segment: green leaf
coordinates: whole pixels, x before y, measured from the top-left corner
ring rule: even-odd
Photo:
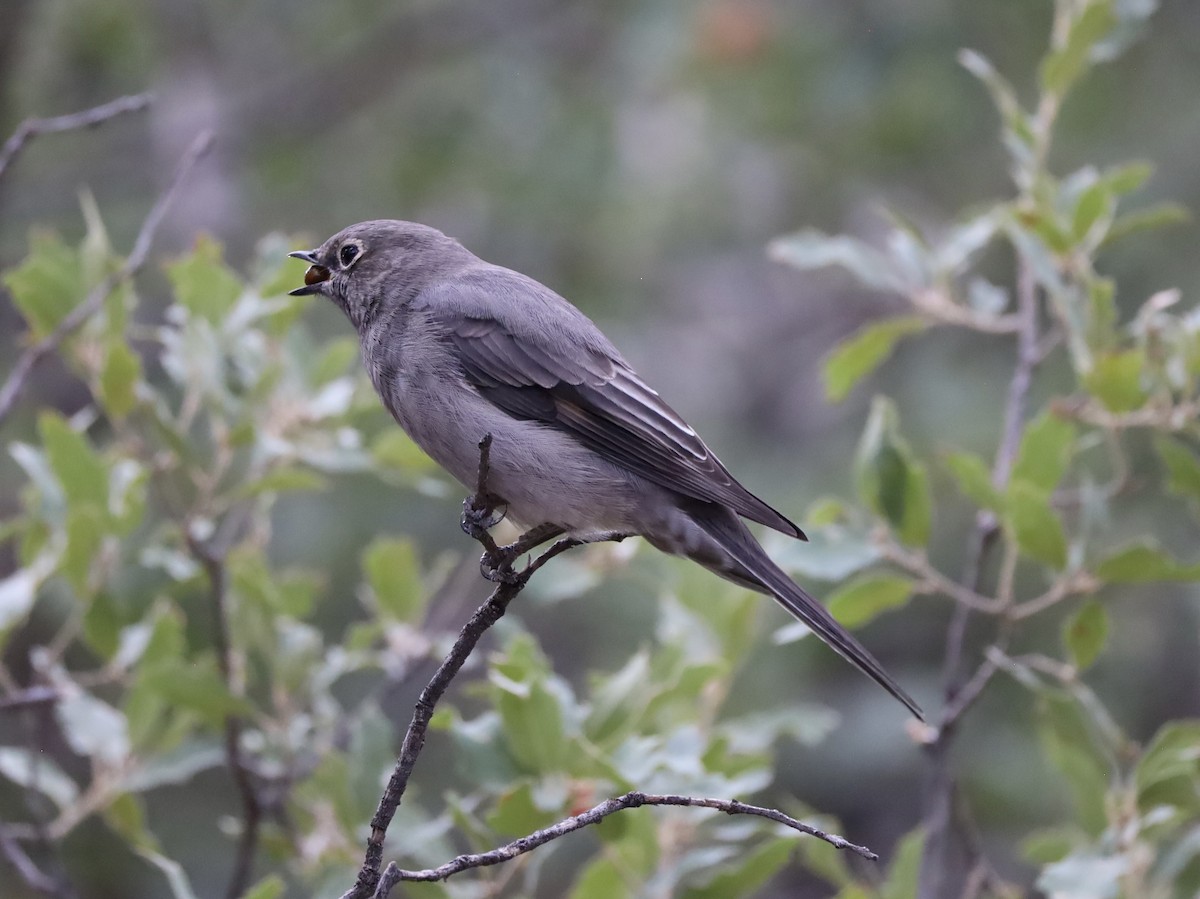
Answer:
[[[912,596],[914,584],[911,579],[897,575],[882,574],[859,576],[835,591],[826,601],[830,613],[846,628],[853,629],[863,626],[884,612],[905,604]]]
[[[63,489],[69,504],[75,505],[92,505],[101,510],[107,509],[109,487],[107,470],[102,460],[92,449],[85,437],[71,428],[64,418],[54,412],[43,412],[38,419],[40,434],[50,465]]]
[[[57,562],[56,556],[48,552],[40,555],[29,565],[16,571],[0,580],[0,636],[13,625],[24,619],[32,608],[40,585],[53,570]]]
[[[1036,885],[1041,893],[1059,899],[1116,899],[1123,895],[1122,880],[1128,872],[1131,861],[1130,856],[1122,855],[1108,857],[1081,851],[1044,868],[1036,881]]]
[[[860,380],[868,375],[886,360],[900,339],[924,329],[926,324],[920,316],[903,316],[868,325],[836,347],[824,363],[823,374],[827,397],[834,402],[841,401]]]
[[[553,810],[540,808],[534,801],[533,788],[527,781],[514,788],[509,790],[500,796],[494,809],[487,817],[487,825],[500,836],[511,838],[525,835],[553,823],[556,817]]]
[[[886,883],[880,891],[880,899],[909,899],[918,895],[918,882],[925,836],[921,828],[907,833],[897,845],[890,864]]]
[[[181,659],[175,664],[163,664],[150,671],[143,672],[142,680],[146,687],[154,691],[166,702],[195,712],[212,726],[222,726],[228,716],[245,716],[253,713],[253,708],[247,700],[234,696],[228,689],[212,663]]]
[[[140,377],[141,369],[140,359],[125,342],[114,342],[109,347],[99,378],[99,397],[108,415],[118,421],[123,420],[136,405],[136,385]]]
[[[309,469],[291,465],[280,465],[273,468],[260,478],[242,485],[237,492],[238,497],[248,498],[268,493],[311,492],[322,490],[328,486],[328,480]]]
[[[1047,410],[1028,424],[1022,437],[1012,472],[1012,479],[1025,481],[1046,492],[1054,491],[1068,468],[1076,435],[1075,425],[1060,419]]]
[[[1007,491],[1006,516],[1021,550],[1031,557],[1057,569],[1065,567],[1067,559],[1067,543],[1061,522],[1051,507],[1048,494],[1026,481],[1012,480]]]
[[[426,600],[415,550],[411,542],[404,538],[381,538],[374,539],[363,553],[362,564],[376,604],[382,614],[395,620],[412,623],[418,623],[425,609]]]
[[[742,852],[719,870],[706,885],[681,891],[683,899],[735,899],[751,895],[761,887],[787,863],[794,849],[794,839],[780,835],[746,852]]]
[[[1002,508],[1003,498],[993,485],[991,472],[987,464],[978,455],[963,451],[952,451],[943,455],[943,463],[954,478],[959,489],[965,496],[981,508],[998,511]]]
[[[77,689],[72,689],[56,704],[54,710],[57,721],[73,751],[82,756],[92,758],[103,764],[112,766],[124,764],[130,751],[130,740],[125,716],[110,705],[94,696]]]
[[[1077,842],[1075,831],[1065,828],[1043,828],[1032,832],[1023,839],[1020,844],[1022,856],[1032,864],[1039,866],[1053,863],[1061,860],[1070,854]]]
[[[193,253],[168,265],[167,272],[173,287],[176,300],[193,315],[206,320],[219,327],[244,291],[241,279],[223,263],[221,246],[209,237],[201,235],[197,240]]]
[[[1082,243],[1088,236],[1094,226],[1103,218],[1111,218],[1115,209],[1115,202],[1108,184],[1102,178],[1082,192],[1076,204],[1072,220],[1071,233],[1076,243]]]
[[[1162,202],[1143,209],[1117,216],[1107,233],[1102,246],[1139,232],[1189,223],[1192,215],[1187,208],[1177,203]]]
[[[907,444],[899,434],[895,407],[887,397],[876,397],[873,401],[870,415],[857,451],[856,464],[856,479],[860,496],[871,509],[889,522],[903,541],[910,545],[919,546],[927,542],[931,525],[931,502],[927,474],[923,465],[915,461]]]
[[[1154,170],[1152,164],[1139,160],[1112,167],[1103,174],[1101,180],[1112,194],[1119,196],[1134,192],[1144,184],[1151,176]]]
[[[1099,563],[1095,571],[1096,576],[1105,582],[1118,584],[1143,583],[1159,581],[1200,581],[1200,563],[1181,564],[1157,548],[1147,543],[1140,543],[1123,548]]]
[[[1165,435],[1160,435],[1155,438],[1154,445],[1168,473],[1167,488],[1172,493],[1200,502],[1200,456],[1182,441]]]
[[[0,751],[0,776],[16,784],[26,791],[36,791],[52,800],[60,810],[76,802],[79,792],[78,785],[41,751],[35,752],[31,750],[10,746],[1,746]]]
[[[910,287],[888,257],[861,241],[847,236],[832,236],[810,229],[791,235],[778,238],[770,243],[769,254],[772,259],[802,270],[807,270],[835,266],[843,268],[868,287],[883,291],[905,293]]]
[[[1040,74],[1043,90],[1061,97],[1067,93],[1073,84],[1086,70],[1092,50],[1117,24],[1111,0],[1090,0],[1070,25],[1065,38],[1043,61]]]
[[[328,342],[317,357],[311,369],[310,376],[314,386],[320,386],[346,374],[352,363],[358,359],[360,350],[358,338],[353,337],[341,337]]]
[[[1083,377],[1083,386],[1095,395],[1106,408],[1113,412],[1125,412],[1137,410],[1145,403],[1147,396],[1140,383],[1141,373],[1145,365],[1145,356],[1141,349],[1130,349],[1123,351],[1110,351],[1097,356],[1093,368]]]
[[[1016,146],[1031,147],[1034,142],[1031,124],[1027,115],[1021,107],[1011,86],[998,72],[987,58],[975,51],[963,49],[958,53],[958,60],[961,65],[982,82],[988,90],[999,112],[1006,131],[1010,139],[1010,149]]]
[[[283,896],[286,888],[286,882],[277,874],[271,874],[261,880],[244,893],[241,899],[278,899]]]
[[[1048,693],[1039,695],[1038,712],[1039,731],[1046,755],[1064,777],[1073,797],[1082,827],[1090,834],[1096,837],[1106,827],[1105,800],[1111,772],[1108,765],[1098,749],[1088,721],[1075,701]]]
[[[1135,772],[1135,779],[1140,805],[1147,807],[1150,803],[1146,801],[1148,797],[1161,795],[1159,787],[1181,777],[1190,786],[1191,800],[1193,804],[1197,801],[1197,791],[1200,787],[1200,721],[1194,720],[1171,721],[1161,727],[1141,756]]]
[[[82,596],[88,592],[88,582],[93,560],[100,548],[104,538],[104,519],[96,507],[90,506],[72,507],[68,513],[66,527],[67,543],[61,563],[62,571],[76,592]]]
[[[633,899],[633,894],[627,884],[623,873],[612,859],[600,855],[590,861],[577,879],[574,886],[568,895],[568,899]]]
[[[31,237],[29,254],[20,266],[4,274],[3,280],[11,294],[15,306],[26,320],[35,339],[47,336],[84,298],[86,288],[79,254],[64,243],[60,237],[53,233],[36,232]]]
[[[1109,619],[1106,611],[1100,603],[1094,600],[1090,600],[1081,606],[1079,610],[1065,622],[1063,630],[1063,642],[1076,669],[1082,671],[1090,667],[1098,656],[1107,641],[1109,630]]]
[[[214,740],[190,740],[162,754],[140,758],[136,766],[126,773],[121,783],[121,789],[131,792],[144,792],[165,785],[177,785],[185,783],[202,771],[222,766],[226,761],[225,748]]]
[[[384,467],[408,472],[415,471],[427,471],[435,467],[435,463],[399,428],[389,428],[378,435],[371,443],[371,454],[376,463]]]
[[[549,773],[563,770],[567,762],[568,745],[565,733],[562,711],[555,697],[540,680],[529,683],[512,682],[493,670],[489,678],[494,688],[495,703],[501,717],[505,740],[514,760],[528,773]]]
[[[1088,299],[1087,344],[1098,353],[1111,351],[1117,340],[1117,331],[1118,313],[1115,300],[1115,284],[1111,278],[1093,278],[1088,281]]]

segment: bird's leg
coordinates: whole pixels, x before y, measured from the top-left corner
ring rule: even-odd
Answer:
[[[490,551],[495,551],[496,546],[486,531],[501,521],[507,513],[507,505],[503,499],[488,490],[488,481],[491,473],[490,452],[492,441],[492,433],[488,433],[478,443],[479,459],[476,492],[464,500],[460,526],[465,533],[483,544]]]
[[[503,582],[512,582],[519,576],[512,567],[514,562],[523,554],[545,542],[565,534],[565,529],[555,524],[545,523],[528,530],[508,545],[487,547],[481,559],[481,573],[486,579]]]

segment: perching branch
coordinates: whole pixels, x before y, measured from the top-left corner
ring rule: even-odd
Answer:
[[[503,518],[503,500],[489,492],[491,433],[479,442],[480,457],[476,492],[464,502],[461,526],[466,533],[484,546],[481,570],[498,585],[463,627],[452,648],[418,698],[396,765],[373,817],[364,860],[353,887],[340,899],[385,899],[397,883],[407,880],[442,880],[463,870],[505,862],[566,834],[595,823],[620,810],[645,805],[699,806],[718,809],[731,814],[747,814],[765,817],[871,859],[878,857],[867,848],[823,832],[777,811],[727,800],[633,792],[603,802],[594,809],[486,853],[458,857],[439,867],[425,871],[404,871],[391,862],[381,875],[384,840],[421,751],[433,710],[488,628],[495,624],[535,573],[552,558],[583,542],[572,538],[560,539],[519,570],[513,564],[527,551],[563,533],[562,528],[547,524],[534,528],[506,547],[497,545],[487,530]],[[611,534],[600,539],[618,541],[629,535]]]
[[[207,153],[213,142],[213,131],[205,130],[196,137],[179,162],[168,186],[158,198],[144,220],[130,254],[118,269],[106,277],[47,335],[27,348],[20,356],[0,390],[0,424],[9,415],[26,387],[36,365],[42,358],[55,352],[61,344],[99,310],[107,298],[115,289],[135,276],[145,264],[155,236],[168,209],[178,193],[181,184],[201,157]],[[0,158],[0,175],[3,171],[3,160]]]
[[[385,899],[395,885],[401,882],[419,882],[440,881],[469,869],[489,866],[509,861],[559,837],[597,823],[606,817],[619,811],[653,805],[713,808],[731,815],[744,814],[759,816],[823,840],[840,849],[849,850],[873,862],[879,857],[866,847],[854,844],[838,836],[826,833],[776,810],[746,804],[738,801],[677,795],[659,795],[633,791],[617,797],[611,798],[587,811],[485,853],[462,855],[436,868],[413,871],[401,869],[393,863],[388,865],[375,892],[375,899]]]
[[[0,149],[0,178],[2,178],[10,164],[17,158],[31,138],[43,135],[95,127],[111,119],[124,114],[140,111],[148,107],[153,100],[153,96],[150,92],[122,97],[96,107],[70,114],[44,118],[29,118],[23,121]]]

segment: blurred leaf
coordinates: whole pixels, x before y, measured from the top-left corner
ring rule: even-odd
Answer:
[[[553,811],[539,808],[534,801],[532,787],[527,781],[502,794],[487,819],[487,825],[500,836],[504,838],[513,838],[525,835],[553,823],[557,816]]]
[[[1125,856],[1105,857],[1082,853],[1069,856],[1043,869],[1036,882],[1038,888],[1053,899],[1115,899],[1122,894],[1121,885],[1123,876],[1128,872],[1130,861]]]
[[[1136,191],[1152,176],[1154,169],[1152,165],[1144,161],[1137,160],[1112,167],[1105,172],[1101,180],[1112,194],[1120,196]]]
[[[59,701],[54,708],[56,718],[65,738],[73,751],[82,756],[94,759],[106,765],[115,766],[124,763],[130,751],[130,741],[125,716],[107,703],[79,689],[70,689]]]
[[[1140,543],[1123,548],[1099,563],[1095,571],[1096,576],[1104,581],[1117,584],[1142,583],[1157,581],[1187,581],[1200,580],[1200,563],[1181,564],[1157,548],[1147,543]]]
[[[196,712],[212,726],[222,726],[227,716],[244,716],[253,713],[253,708],[247,700],[235,696],[229,691],[213,664],[180,659],[176,664],[165,663],[143,673],[143,681],[147,687],[153,689],[168,703]]]
[[[161,854],[145,848],[138,849],[140,855],[158,868],[166,877],[173,899],[197,899],[196,895],[192,889],[185,871],[179,863]]]
[[[1181,777],[1188,781],[1193,802],[1197,801],[1197,790],[1200,786],[1200,721],[1194,720],[1171,721],[1162,726],[1142,754],[1135,772],[1135,779],[1140,802],[1145,806],[1144,797],[1160,784]]]
[[[943,455],[943,462],[954,478],[960,491],[981,508],[999,512],[1003,505],[1003,498],[993,486],[991,470],[983,459],[972,453],[961,451],[952,451]]]
[[[1107,233],[1103,245],[1110,244],[1115,241],[1139,232],[1188,223],[1191,219],[1191,213],[1187,208],[1177,203],[1163,202],[1143,209],[1117,216]]]
[[[1063,642],[1076,669],[1082,671],[1090,667],[1102,650],[1107,640],[1109,631],[1109,619],[1106,611],[1100,603],[1094,600],[1090,600],[1082,605],[1080,609],[1064,623]]]
[[[115,797],[102,812],[106,824],[136,850],[154,850],[158,848],[158,841],[147,827],[145,805],[140,797],[130,793],[125,793]]]
[[[1027,116],[1021,107],[1011,86],[997,71],[987,58],[975,51],[963,49],[958,53],[958,62],[986,86],[1001,116],[1006,132],[1020,144],[1031,147],[1034,142],[1031,125]]]
[[[574,886],[567,895],[568,899],[633,899],[633,894],[628,887],[623,873],[612,860],[600,855],[589,862],[576,880]]]
[[[418,624],[425,608],[426,599],[421,580],[416,553],[411,541],[401,538],[387,538],[380,537],[372,541],[363,553],[363,568],[380,612],[395,620]]]
[[[1110,775],[1109,765],[1101,755],[1088,722],[1075,701],[1043,691],[1038,697],[1038,718],[1040,735],[1046,755],[1064,777],[1075,803],[1081,826],[1092,836],[1100,834],[1106,825],[1105,801]]]
[[[879,892],[880,899],[914,899],[918,894],[918,881],[925,838],[924,832],[920,829],[912,830],[902,838],[895,849],[888,871],[887,881]]]
[[[903,316],[868,325],[837,346],[825,361],[823,372],[827,397],[834,402],[842,400],[859,381],[868,375],[887,359],[900,339],[925,328],[925,321],[920,316]]]
[[[435,463],[400,428],[389,428],[378,435],[371,443],[371,454],[376,463],[385,467],[405,471],[427,471],[435,467]]]
[[[38,419],[39,430],[50,465],[63,488],[68,502],[73,505],[90,504],[101,510],[106,509],[109,489],[107,469],[83,435],[75,431],[57,412],[42,412]]]
[[[1072,830],[1065,828],[1043,828],[1030,833],[1021,842],[1021,855],[1032,864],[1041,866],[1059,861],[1068,856],[1077,843],[1076,835]]]
[[[1144,404],[1147,397],[1141,385],[1141,373],[1145,365],[1145,355],[1139,348],[1116,352],[1110,351],[1097,356],[1093,368],[1083,379],[1083,385],[1098,398],[1109,411],[1121,413],[1136,410]]]
[[[794,838],[787,836],[779,836],[771,839],[721,866],[719,871],[705,886],[688,888],[679,894],[686,899],[735,899],[749,895],[762,886],[787,863],[794,849]]]
[[[46,336],[83,300],[86,291],[79,253],[65,244],[58,235],[45,232],[36,232],[31,235],[29,254],[20,266],[3,274],[3,281],[11,294],[14,305],[28,323],[34,340]]]
[[[314,385],[319,386],[345,375],[353,362],[359,358],[359,340],[354,337],[340,337],[326,343],[313,363],[310,376]]]
[[[889,521],[901,539],[909,545],[919,546],[927,542],[931,523],[931,500],[929,495],[928,480],[924,467],[913,459],[911,451],[899,434],[895,407],[889,398],[877,396],[873,401],[867,424],[859,444],[856,460],[856,478],[860,496],[871,509]]]
[[[1054,416],[1050,411],[1045,411],[1028,424],[1022,437],[1011,475],[1013,479],[1025,481],[1043,491],[1050,492],[1057,487],[1068,467],[1076,434],[1075,425]]]
[[[286,888],[286,882],[277,874],[270,874],[248,889],[240,899],[279,899],[284,895]]]
[[[202,771],[222,766],[227,762],[224,747],[213,740],[190,740],[160,755],[141,758],[133,769],[125,775],[120,786],[130,792],[143,792],[165,785],[176,785],[183,784]]]
[[[768,536],[767,545],[770,553],[780,566],[790,573],[813,579],[836,583],[880,560],[880,550],[864,527],[832,525],[808,531],[809,542],[802,542],[787,538]]]
[[[0,635],[11,626],[24,619],[33,606],[39,586],[53,570],[57,561],[52,553],[43,553],[29,565],[0,580]]]
[[[488,678],[494,687],[495,705],[500,714],[506,743],[516,761],[529,773],[543,773],[563,770],[568,750],[561,709],[556,699],[539,679],[529,683],[515,683],[494,670]]]
[[[1103,218],[1111,218],[1115,209],[1115,202],[1108,184],[1103,180],[1098,180],[1085,190],[1078,199],[1074,210],[1071,227],[1071,235],[1076,243],[1082,243],[1088,236],[1094,226]]]
[[[834,592],[826,601],[830,613],[846,628],[855,629],[868,623],[884,612],[905,604],[912,595],[914,584],[911,579],[897,575],[884,574],[874,575],[869,574],[857,577]]]
[[[67,535],[67,544],[61,562],[62,571],[77,593],[82,596],[87,593],[89,576],[93,559],[101,547],[104,536],[104,519],[94,506],[73,507],[68,514],[66,531]]]
[[[1074,18],[1064,39],[1043,61],[1041,68],[1041,81],[1044,92],[1064,96],[1087,67],[1089,56],[1093,49],[1116,25],[1112,0],[1090,0]]]
[[[51,799],[60,810],[74,803],[80,793],[77,784],[50,759],[46,757],[47,753],[11,746],[0,746],[0,775],[27,791],[36,791]]]
[[[1168,473],[1167,488],[1172,493],[1200,502],[1200,456],[1188,445],[1175,438],[1160,434],[1155,437],[1154,444],[1160,458]]]
[[[769,254],[772,259],[802,270],[807,270],[835,266],[843,268],[868,287],[887,292],[905,293],[911,287],[895,269],[894,264],[888,257],[861,241],[847,236],[832,236],[811,229],[775,239],[769,246]]]
[[[267,493],[307,492],[323,490],[328,486],[328,481],[320,475],[306,468],[289,465],[280,465],[272,468],[259,479],[243,483],[238,489],[235,495],[245,498],[261,495]]]
[[[193,315],[204,319],[219,329],[243,292],[243,285],[239,276],[223,263],[221,246],[211,238],[201,234],[197,239],[192,253],[167,265],[167,273],[174,289],[175,299]]]
[[[967,300],[972,309],[989,316],[999,316],[1011,303],[1009,292],[1004,288],[994,284],[983,278],[975,277],[968,282]]]
[[[1006,516],[1021,549],[1031,557],[1057,569],[1065,567],[1067,560],[1067,543],[1061,522],[1051,506],[1048,494],[1026,481],[1013,480],[1008,487],[1006,501]]]
[[[1115,283],[1109,278],[1094,278],[1088,281],[1089,308],[1087,334],[1087,343],[1098,353],[1111,351],[1117,340],[1116,328],[1118,320],[1118,313],[1115,300]]]
[[[136,385],[141,373],[140,359],[126,343],[114,342],[109,347],[99,379],[99,397],[108,415],[120,422],[136,405]]]

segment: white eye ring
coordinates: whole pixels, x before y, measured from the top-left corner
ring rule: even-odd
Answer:
[[[363,251],[363,243],[357,239],[348,241],[342,245],[338,252],[338,257],[339,261],[344,268],[348,268],[354,264],[361,256]]]

